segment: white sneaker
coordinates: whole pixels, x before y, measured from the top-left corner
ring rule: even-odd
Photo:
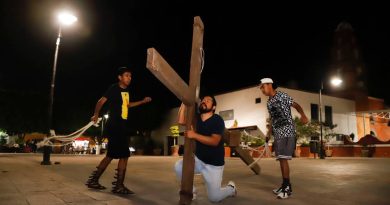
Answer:
[[[287,187],[281,190],[280,193],[277,194],[277,198],[280,199],[286,199],[290,196],[292,192],[290,190],[290,186],[287,186]]]
[[[282,187],[281,187],[277,189],[273,189],[273,193],[276,195],[277,195],[282,191]]]
[[[234,192],[232,196],[232,197],[236,197],[237,195],[237,188],[234,182],[233,181],[229,181],[228,184],[228,186],[231,186],[233,188]]]
[[[193,201],[197,199],[197,192],[195,192],[197,191],[193,192],[193,196],[192,199]]]
[[[273,189],[273,193],[276,195],[277,195],[282,192],[283,188],[283,186],[281,186],[281,187],[277,189]],[[291,193],[292,193],[292,190],[291,185],[288,185],[288,187]]]

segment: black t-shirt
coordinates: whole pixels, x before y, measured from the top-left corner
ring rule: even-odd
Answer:
[[[196,129],[197,133],[206,136],[210,136],[210,138],[212,134],[217,134],[221,135],[221,140],[217,146],[212,146],[206,145],[196,141],[196,150],[195,154],[197,158],[204,162],[204,163],[216,166],[224,166],[224,146],[223,137],[225,126],[223,119],[219,115],[215,114],[211,117],[203,122],[199,116],[197,120]]]
[[[120,119],[125,120],[127,120],[128,114],[128,105],[130,101],[129,92],[129,91],[126,87],[126,89],[121,88],[118,83],[117,83],[110,86],[103,96],[108,99],[107,100],[108,106],[108,110],[110,114],[110,119],[116,120]]]

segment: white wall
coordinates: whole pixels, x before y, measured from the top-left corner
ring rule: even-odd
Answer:
[[[221,111],[234,109],[234,119],[232,120],[225,121],[225,125],[227,128],[231,127],[236,119],[239,127],[256,125],[264,133],[266,133],[266,120],[269,115],[266,106],[268,98],[261,93],[260,89],[256,86],[239,90],[215,96],[217,103],[216,113],[218,114]],[[339,125],[333,130],[337,133],[350,135],[349,134],[354,133],[357,137],[357,132],[356,117],[349,113],[355,112],[355,102],[346,99],[322,95],[323,99],[323,120],[325,120],[325,111],[324,106],[332,106],[333,116],[333,124]],[[291,96],[303,109],[309,119],[311,116],[311,104],[319,104],[319,94],[284,88],[280,87],[278,90],[285,92]],[[169,136],[170,132],[169,127],[176,124],[178,108],[174,108],[167,114],[166,119],[160,129],[153,132],[151,135],[164,141],[165,146],[167,144],[165,136]],[[293,116],[299,116],[298,112],[292,107],[292,112]],[[255,99],[261,97],[261,103],[257,104],[255,103]],[[182,138],[179,143],[183,141]]]
[[[226,121],[225,122],[225,126],[228,128],[232,126],[235,118],[238,123],[238,127],[257,125],[264,134],[266,131],[265,127],[266,123],[266,119],[268,115],[267,107],[265,106],[266,100],[265,96],[261,94],[259,89],[256,87],[251,87],[253,88],[244,89],[223,94],[215,96],[217,103],[217,107],[216,112],[217,114],[221,111],[234,109],[234,118],[234,119]],[[261,96],[261,104],[255,104],[255,99]]]
[[[234,111],[234,117],[238,122],[238,127],[246,126],[257,125],[264,134],[266,131],[266,119],[269,115],[266,106],[268,98],[262,94],[258,86],[248,88],[215,96],[218,104],[216,112],[233,109]],[[333,123],[338,125],[334,131],[341,134],[349,134],[354,133],[357,137],[356,117],[346,113],[351,113],[355,111],[355,102],[350,100],[323,95],[322,94],[323,108],[323,120],[325,120],[325,111],[324,106],[332,106],[333,116]],[[278,90],[285,92],[291,96],[294,100],[296,102],[301,105],[308,118],[310,119],[311,113],[311,104],[319,104],[319,93],[312,93],[290,89],[280,87]],[[235,120],[229,120],[225,122],[226,127],[231,127]],[[292,112],[293,116],[299,116],[298,112],[292,108]],[[261,97],[261,103],[257,104],[255,103],[255,99]]]

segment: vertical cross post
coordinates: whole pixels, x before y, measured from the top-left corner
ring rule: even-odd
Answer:
[[[204,26],[201,17],[194,17],[192,47],[190,69],[190,78],[189,87],[174,70],[154,48],[149,48],[147,52],[147,63],[146,67],[171,91],[187,106],[186,121],[186,129],[189,130],[194,124],[195,109],[196,103],[199,97],[200,78],[202,63],[203,41]],[[191,204],[192,198],[192,193],[194,174],[194,142],[190,139],[185,139],[184,148],[183,165],[180,196],[179,204],[188,205],[186,204]]]

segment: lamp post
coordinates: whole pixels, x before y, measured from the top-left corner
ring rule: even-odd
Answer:
[[[320,151],[319,156],[320,154],[320,159],[325,159],[323,147],[323,133],[322,116],[322,95],[323,85],[323,81],[321,81],[321,86],[319,92],[319,115],[320,131]]]
[[[106,120],[110,117],[109,116],[108,114],[105,114],[102,120],[101,128],[102,126],[100,139],[99,141],[99,137],[97,137],[96,144],[96,155],[100,155],[101,145],[102,147],[102,142],[104,138],[103,139],[104,133],[104,121],[108,121]]]
[[[60,42],[62,35],[62,26],[65,25],[65,26],[70,25],[77,21],[77,17],[76,17],[70,13],[66,12],[63,12],[58,15],[59,28],[56,43],[56,47],[55,51],[53,68],[52,73],[51,83],[50,98],[49,97],[48,123],[49,133],[51,133],[52,125],[53,108],[54,98],[55,78],[57,66],[57,61],[60,43]],[[51,165],[50,158],[50,152],[51,147],[49,146],[44,146],[43,151],[43,160],[40,165]]]
[[[323,130],[322,113],[322,104],[323,106],[322,98],[323,82],[321,79],[321,86],[319,92],[319,114],[320,132],[320,151],[319,156],[320,154],[320,159],[325,159],[325,155],[323,147]],[[332,86],[339,87],[342,83],[343,82],[341,78],[339,77],[333,77],[330,81]]]

